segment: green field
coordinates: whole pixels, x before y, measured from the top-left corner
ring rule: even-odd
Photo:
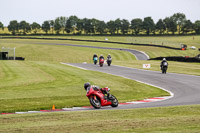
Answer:
[[[123,51],[109,50],[67,46],[53,45],[58,43],[65,44],[73,44],[108,47],[136,49],[147,53],[150,57],[169,56],[194,56],[200,53],[196,50],[187,50],[185,51],[151,47],[125,45],[105,43],[72,41],[47,40],[17,39],[0,39],[0,47],[16,47],[16,56],[25,57],[25,61],[0,61],[0,113],[5,112],[25,111],[32,110],[51,109],[53,103],[56,108],[72,107],[77,106],[88,106],[89,102],[86,96],[82,85],[87,82],[103,87],[108,85],[111,89],[111,93],[118,98],[119,102],[134,101],[152,97],[165,96],[170,94],[157,88],[116,76],[93,71],[88,71],[65,65],[60,64],[60,62],[79,63],[85,62],[92,63],[92,57],[94,53],[106,55],[110,53],[113,59],[113,64],[118,65],[142,69],[142,64],[151,64],[151,70],[160,71],[160,61],[138,61],[131,53]],[[200,105],[196,106],[191,106],[173,107],[126,110],[98,111],[65,112],[49,113],[14,115],[0,115],[0,132],[88,132],[150,132],[155,131],[162,132],[196,132],[200,131],[199,123],[200,121],[199,114]],[[195,75],[200,75],[200,70],[199,63],[192,63],[174,62],[170,61],[168,72],[181,73]],[[189,39],[191,36],[183,38],[189,43]],[[170,41],[181,40],[178,36],[176,39]],[[200,46],[197,42],[194,46]],[[123,37],[119,40],[123,41]],[[117,40],[117,37],[112,40]],[[195,39],[200,37],[198,35]],[[87,37],[82,39],[88,39]]]
[[[57,44],[74,44],[94,46],[110,47],[121,48],[129,48],[144,51],[151,57],[168,56],[182,56],[191,55],[196,56],[200,52],[196,50],[186,50],[186,51],[166,49],[164,48],[149,47],[139,46],[135,46],[116,44],[101,43],[83,42],[72,41],[46,40],[14,39],[2,39],[0,42],[0,47],[16,47],[16,56],[25,57],[26,61],[40,61],[61,62],[80,63],[85,62],[92,63],[92,56],[95,52],[99,55],[102,54],[106,57],[109,52],[112,56],[113,60],[113,64],[142,69],[142,64],[151,64],[151,69],[148,70],[160,71],[160,61],[137,61],[133,55],[128,52],[122,51],[110,50],[100,49],[84,48],[80,47],[64,46],[54,45]],[[200,75],[199,63],[193,63],[175,62],[169,61],[169,67],[168,72],[179,73],[189,74],[196,75]],[[46,45],[48,44],[55,44],[53,45]]]
[[[0,40],[0,48],[3,47],[16,47],[16,56],[23,57],[27,60],[36,61],[52,61],[61,62],[59,61],[66,62],[88,62],[92,63],[92,57],[94,53],[98,54],[98,55],[102,54],[106,57],[109,53],[117,60],[126,61],[131,60],[135,60],[135,57],[131,54],[127,52],[111,50],[97,49],[88,48],[76,47],[68,46],[52,45],[48,45],[45,43],[62,44],[71,44],[71,42],[61,41],[57,41],[37,40],[31,40],[11,39],[2,39],[4,40]],[[80,43],[86,45],[88,44],[86,43]],[[72,43],[75,44],[77,43]],[[42,44],[44,45],[39,45]]]
[[[117,110],[91,111],[66,112],[46,113],[34,114],[6,115],[0,116],[0,132],[18,132],[22,133],[33,132],[41,133],[58,132],[62,132],[79,133],[77,132],[86,133],[95,133],[93,132],[102,133],[118,133],[149,132],[156,133],[154,132],[177,133],[198,133],[200,130],[200,105],[187,106],[167,107],[158,108],[138,109]]]
[[[119,42],[128,43],[148,44],[152,44],[159,45],[167,46],[180,48],[180,44],[184,44],[188,45],[188,48],[192,46],[196,46],[198,49],[200,46],[200,35],[181,36],[73,36],[69,35],[61,36],[63,35],[57,36],[48,36],[42,35],[44,36],[19,36],[22,37],[28,37],[45,38],[56,38],[73,39],[88,40],[105,41]],[[108,40],[105,40],[106,39]]]
[[[40,52],[40,54],[38,53],[38,56],[41,56],[41,52],[47,52],[45,51],[39,51],[41,46],[38,45],[34,46],[31,44],[39,44],[43,43],[47,44],[74,44],[83,45],[96,46],[105,47],[122,48],[135,49],[140,51],[144,51],[146,53],[152,58],[163,56],[188,56],[192,57],[197,56],[200,52],[199,53],[198,49],[194,50],[189,49],[184,51],[180,50],[175,50],[163,48],[155,47],[138,46],[132,45],[113,44],[109,43],[92,42],[78,41],[70,41],[64,40],[66,41],[54,40],[42,40],[24,39],[0,39],[0,47],[4,46],[5,47],[12,47],[16,46],[17,49],[15,49],[20,51],[16,53],[18,54],[22,54],[20,50],[22,45],[29,45],[29,48],[31,46],[35,47],[34,52],[38,52],[36,51]],[[99,54],[103,53],[105,57],[106,54],[107,55],[108,52],[103,52],[107,50],[100,50],[101,52],[97,54]],[[198,48],[200,44],[197,43],[196,46]],[[118,52],[114,51],[114,53],[119,53],[119,50]],[[92,51],[96,52],[94,49]],[[200,36],[198,36],[199,38],[200,40]],[[190,41],[188,40],[187,40],[188,42]],[[81,49],[83,48],[78,48]],[[50,50],[52,49],[47,49]],[[61,50],[60,52],[62,52]]]

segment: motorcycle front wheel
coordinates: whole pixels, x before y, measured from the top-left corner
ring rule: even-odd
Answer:
[[[117,98],[113,95],[111,96],[113,100],[110,102],[112,102],[111,106],[113,107],[117,107],[118,106],[118,102]]]
[[[99,109],[101,108],[101,104],[99,99],[95,96],[94,97],[90,97],[89,99],[90,103],[94,108]]]

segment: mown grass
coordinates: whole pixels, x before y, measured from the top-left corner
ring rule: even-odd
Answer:
[[[135,60],[135,57],[131,54],[127,52],[121,51],[110,50],[102,49],[85,48],[79,47],[66,46],[54,45],[49,45],[45,44],[41,45],[39,44],[46,43],[52,44],[50,43],[54,42],[54,44],[62,43],[67,44],[65,41],[50,41],[42,40],[44,41],[38,40],[17,40],[13,39],[15,40],[0,40],[0,47],[16,47],[16,56],[26,57],[25,58],[26,60],[37,61],[55,61],[60,62],[58,61],[69,62],[88,62],[92,63],[92,57],[94,53],[98,54],[98,55],[102,54],[106,57],[109,53],[117,60],[125,60],[123,61],[130,60]]]
[[[193,56],[197,55],[199,53],[198,51],[188,50],[184,51],[178,50],[173,50],[161,48],[152,47],[136,46],[123,45],[115,44],[95,43],[83,42],[63,41],[53,40],[52,41],[46,40],[32,40],[28,39],[23,40],[19,39],[4,39],[0,41],[0,47],[4,46],[5,47],[16,47],[16,56],[20,56],[25,57],[26,60],[33,61],[44,61],[63,62],[67,62],[76,63],[85,62],[92,63],[92,56],[95,52],[99,55],[102,54],[106,57],[109,52],[113,59],[113,64],[120,65],[137,68],[142,68],[142,64],[151,64],[151,70],[160,71],[160,61],[137,61],[133,55],[128,52],[121,51],[117,50],[95,49],[91,48],[87,48],[67,46],[60,46],[55,44],[78,44],[83,45],[111,47],[126,48],[132,48],[137,49],[142,51],[146,51],[151,57],[166,56],[178,56],[182,55],[182,56],[186,55]],[[170,62],[168,72],[181,73],[196,75],[200,75],[199,67],[199,63],[192,63],[174,62]],[[53,44],[55,45],[46,45],[48,44]]]
[[[181,132],[200,132],[200,126],[199,124],[200,120],[200,105],[194,105],[190,106],[164,107],[156,108],[117,110],[91,111],[69,112],[42,113],[38,114],[30,114],[10,115],[6,115],[0,116],[0,132],[22,132],[20,133],[29,132],[40,132],[44,133],[51,132],[63,132],[78,133],[76,132],[89,133],[97,132],[106,133],[116,133],[143,132],[164,132],[168,133],[175,132],[173,133]]]
[[[9,112],[33,110],[47,109],[51,109],[53,103],[58,108],[90,105],[83,88],[84,81],[101,86],[109,86],[111,89],[111,93],[115,95],[121,102],[144,99],[149,97],[169,95],[167,93],[159,89],[130,80],[115,76],[92,71],[87,71],[65,65],[59,64],[60,61],[65,62],[92,62],[91,58],[94,53],[105,55],[111,53],[113,60],[113,64],[128,66],[128,67],[141,68],[143,64],[151,64],[151,70],[159,70],[160,61],[136,61],[134,57],[129,52],[106,50],[62,46],[46,45],[40,45],[36,43],[64,43],[100,46],[138,49],[147,53],[152,57],[167,55],[186,55],[195,53],[191,50],[183,51],[178,51],[168,50],[160,48],[111,44],[64,41],[30,40],[0,39],[0,47],[16,47],[16,56],[26,57],[26,61],[0,61],[0,112]],[[110,132],[184,132],[200,132],[199,124],[200,120],[199,114],[200,106],[169,107],[165,108],[158,108],[140,109],[126,110],[71,112],[44,113],[36,114],[12,115],[0,115],[0,132]],[[189,63],[169,62],[169,72],[174,72],[199,75],[199,63]]]
[[[32,36],[30,37],[44,38],[42,37],[49,38],[59,38],[74,39],[89,40],[106,41],[120,42],[129,43],[147,44],[151,44],[167,46],[175,47],[180,48],[180,44],[183,44],[181,43],[188,45],[188,48],[192,46],[200,47],[200,35],[178,36],[65,36],[59,35],[61,36]],[[22,37],[26,37],[28,36],[24,36]],[[104,40],[107,39],[109,40]]]
[[[139,83],[132,80],[126,79],[120,77],[102,73],[98,72],[82,70],[80,69],[58,63],[45,62],[37,61],[0,61],[0,84],[0,113],[4,112],[25,111],[32,110],[51,109],[53,104],[58,108],[90,105],[85,93],[83,86],[85,82],[91,82],[91,84],[98,85],[102,87],[108,86],[112,89],[111,92],[113,94],[119,99],[119,102],[131,101],[138,100],[146,98],[169,95],[168,93],[161,90],[157,88]]]
[[[63,44],[74,44],[83,45],[96,46],[105,47],[122,48],[135,49],[137,50],[146,52],[150,57],[151,58],[153,58],[163,56],[188,56],[193,57],[198,55],[199,53],[198,49],[194,50],[189,49],[184,51],[180,50],[175,50],[163,48],[153,47],[140,46],[130,45],[116,44],[106,43],[92,42],[72,41],[48,40],[42,40],[24,39],[26,40],[18,39],[1,39],[0,42],[0,46],[9,47],[17,47],[16,51],[17,50],[19,50],[19,52],[17,53],[21,53],[22,51],[22,50],[20,51],[23,47],[19,47],[22,46],[21,44],[30,46],[28,48],[28,49],[32,49],[35,53],[43,46],[39,46],[40,43],[41,44]],[[36,56],[41,56],[41,53],[44,52],[44,54],[46,49],[40,49],[44,51],[39,51],[40,53],[34,56],[37,58]],[[38,45],[34,46],[31,44],[38,44]],[[117,53],[121,53],[117,51],[115,51],[113,52]],[[101,54],[102,52],[107,50],[101,50]],[[27,49],[25,49],[24,51],[25,53]],[[95,52],[94,48],[93,50],[90,50]],[[108,52],[105,53],[107,55]],[[34,47],[36,49],[33,49]],[[62,51],[63,50],[59,51],[62,52]],[[33,52],[32,50],[31,54]],[[81,49],[83,48],[78,48]],[[47,49],[50,50],[52,49]],[[64,48],[63,46],[62,48]]]
[[[169,64],[167,72],[174,73],[179,73],[183,74],[196,75],[200,76],[200,63],[192,63],[186,62],[188,63],[182,62],[168,61],[168,65]],[[133,60],[135,61],[129,61],[125,62],[121,61],[116,61],[112,64],[117,65],[124,66],[128,67],[141,69],[148,70],[157,71],[161,71],[160,69],[160,65],[161,61],[154,61],[150,60],[146,61],[139,61]],[[151,67],[147,69],[148,68],[143,68],[143,64],[150,64],[151,66]]]

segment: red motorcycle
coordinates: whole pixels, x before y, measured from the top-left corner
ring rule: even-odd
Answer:
[[[99,87],[91,86],[89,90],[88,88],[86,95],[88,98],[90,102],[90,103],[94,108],[99,109],[102,107],[100,106],[109,106],[109,105],[113,107],[117,107],[118,106],[118,102],[117,98],[113,95],[110,94],[109,97],[104,94],[103,92],[105,91],[109,92],[110,90],[110,88],[106,87],[101,89],[97,88]]]
[[[104,59],[102,57],[99,62],[100,67],[103,67],[104,61]]]

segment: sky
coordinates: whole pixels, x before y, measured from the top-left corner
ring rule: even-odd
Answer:
[[[103,20],[106,22],[117,19],[118,18],[122,19],[126,19],[130,21],[135,18],[139,18],[143,19],[150,16],[154,20],[155,24],[159,19],[163,19],[171,16],[175,13],[183,13],[187,16],[185,17],[193,22],[200,19],[200,0],[0,0],[0,21],[5,25],[3,26],[8,26],[10,21],[15,20],[19,22],[23,20],[31,24],[34,22],[41,24],[47,20],[55,20],[56,18],[61,16],[68,17],[72,15],[76,15],[77,17],[82,19],[85,18],[95,18],[99,20]]]

